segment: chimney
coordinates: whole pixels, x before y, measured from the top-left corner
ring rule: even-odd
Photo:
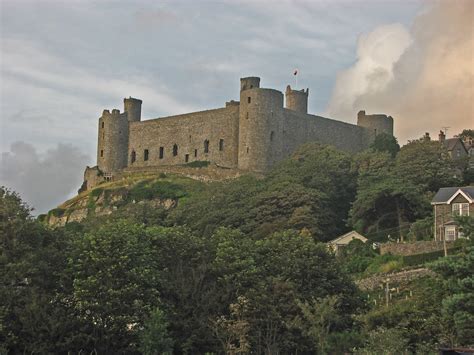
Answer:
[[[440,143],[444,142],[446,137],[444,132],[441,130],[440,129],[439,136],[439,142],[442,142]]]

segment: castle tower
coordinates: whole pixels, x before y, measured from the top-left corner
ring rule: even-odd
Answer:
[[[393,136],[393,124],[394,126],[393,118],[384,114],[377,114],[367,115],[365,111],[362,110],[358,112],[357,119],[357,125],[361,127],[367,128],[373,131],[374,135],[380,134],[381,133],[385,133]]]
[[[273,89],[260,88],[260,79],[256,77],[241,78],[239,125],[239,139],[238,162],[238,168],[244,170],[262,172],[266,171],[277,160],[277,156],[281,155],[281,139],[283,119],[283,93]]]
[[[300,90],[293,90],[289,84],[286,89],[285,95],[286,99],[286,108],[292,110],[307,114],[308,112],[308,102],[309,90],[307,87],[306,92],[304,89]]]
[[[100,170],[104,173],[111,173],[127,167],[128,136],[129,132],[129,124],[126,113],[120,113],[120,110],[114,109],[111,114],[109,110],[104,110],[102,115],[99,119],[98,136],[97,165]]]
[[[131,122],[140,121],[141,119],[141,112],[142,100],[130,97],[128,98],[124,98],[124,112],[126,112],[128,117],[128,121]]]

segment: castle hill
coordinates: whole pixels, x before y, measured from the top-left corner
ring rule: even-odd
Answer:
[[[332,1],[323,0],[135,1],[69,1],[1,0],[0,7],[0,354],[142,355],[474,355],[474,0]]]

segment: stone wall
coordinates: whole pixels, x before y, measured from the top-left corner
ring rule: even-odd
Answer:
[[[130,136],[128,146],[128,168],[184,164],[188,162],[199,161],[210,161],[220,166],[232,168],[237,167],[238,131],[239,105],[229,105],[225,108],[204,111],[137,122],[130,122]],[[131,162],[132,152],[135,152],[135,162]],[[173,148],[176,144],[177,150],[176,155],[173,154]],[[145,160],[145,150],[148,150],[148,160]],[[160,158],[160,148],[162,148],[162,158]]]
[[[371,276],[367,278],[362,279],[355,282],[359,289],[364,290],[372,290],[380,287],[386,282],[387,278],[391,284],[405,283],[422,277],[431,276],[435,276],[434,272],[428,269],[424,268],[420,268],[416,269],[406,270],[399,272],[387,274],[379,274]]]
[[[367,148],[374,139],[374,135],[371,130],[351,124],[313,115],[309,115],[286,109],[284,111],[285,118],[283,126],[282,138],[284,143],[283,151],[285,156],[287,156],[302,144],[307,142],[316,141],[322,144],[330,144],[342,150],[350,152],[357,152]]]
[[[122,169],[127,166],[127,151],[129,134],[127,114],[115,109],[111,113],[107,110],[105,110],[99,119],[98,134],[97,164],[100,170],[105,173],[110,173]]]
[[[402,243],[385,243],[380,245],[380,255],[390,253],[394,255],[401,255],[403,256],[427,253],[443,250],[443,242],[437,241],[416,241],[418,242]],[[451,242],[447,242],[448,244]],[[450,247],[450,245],[447,246]]]

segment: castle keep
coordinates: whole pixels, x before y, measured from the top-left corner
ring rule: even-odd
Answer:
[[[181,165],[195,161],[208,161],[220,167],[252,172],[266,172],[277,162],[288,156],[301,144],[312,141],[332,145],[345,151],[354,152],[367,148],[377,134],[384,132],[393,135],[393,118],[385,115],[366,115],[365,111],[359,111],[356,125],[308,114],[307,110],[309,90],[294,90],[288,85],[285,92],[285,106],[283,93],[277,90],[260,87],[260,77],[247,77],[240,79],[240,101],[230,101],[222,108],[141,121],[141,100],[129,97],[124,99],[124,113],[117,109],[104,111],[99,119],[98,134],[97,166],[92,168],[86,167],[84,188],[90,188],[103,180],[109,180],[122,171],[129,171],[164,166]]]

